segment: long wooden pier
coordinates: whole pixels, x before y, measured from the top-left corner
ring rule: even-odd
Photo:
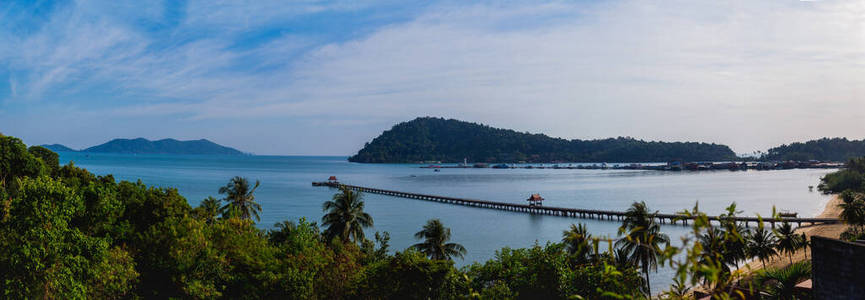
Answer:
[[[625,212],[621,211],[586,209],[557,207],[511,203],[472,199],[413,193],[344,184],[333,182],[312,182],[313,186],[325,186],[335,188],[344,188],[357,191],[411,199],[423,200],[451,204],[524,213],[604,220],[620,220],[625,216]],[[774,229],[776,223],[781,223],[785,222],[799,224],[797,226],[818,224],[838,224],[840,220],[833,218],[811,218],[783,217],[778,219],[764,218],[763,223],[770,223]],[[679,224],[686,225],[695,218],[679,214],[666,214],[660,213],[653,216],[661,223]],[[758,217],[734,217],[735,221],[744,223],[747,227],[752,222],[756,224],[760,221]],[[719,222],[727,217],[715,216],[708,216],[709,221]]]

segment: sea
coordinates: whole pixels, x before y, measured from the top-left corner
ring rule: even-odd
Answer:
[[[773,208],[794,212],[804,217],[818,215],[831,198],[814,190],[822,176],[835,170],[819,169],[802,169],[759,171],[684,171],[680,172],[637,170],[451,168],[436,172],[419,164],[361,164],[348,162],[346,157],[290,156],[217,156],[213,155],[111,154],[60,152],[61,164],[73,163],[99,175],[113,174],[117,180],[142,181],[147,185],[176,188],[194,207],[208,196],[220,197],[217,191],[236,175],[262,183],[254,195],[262,207],[258,227],[269,230],[277,221],[305,219],[319,222],[323,214],[321,205],[336,193],[332,188],[311,186],[313,181],[324,181],[335,175],[341,183],[401,191],[523,204],[531,194],[539,193],[547,206],[612,210],[626,210],[634,201],[645,201],[651,210],[663,213],[673,213],[699,206],[701,210],[713,215],[720,214],[733,202],[744,215],[770,216]],[[370,239],[376,231],[389,232],[391,250],[402,250],[418,242],[413,235],[430,219],[439,218],[452,232],[452,241],[462,244],[467,250],[465,257],[454,261],[458,267],[491,259],[503,247],[519,248],[559,241],[570,224],[583,223],[594,236],[616,237],[620,222],[522,213],[462,206],[364,193],[365,209],[374,218],[374,227],[365,230]],[[660,268],[652,276],[653,291],[668,289],[674,272],[668,268]],[[661,228],[675,244],[689,231],[687,226],[665,225]]]

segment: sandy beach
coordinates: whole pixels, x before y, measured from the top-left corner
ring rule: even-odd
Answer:
[[[796,230],[797,233],[805,233],[807,237],[816,236],[835,238],[839,238],[840,234],[848,227],[844,224],[830,224],[828,225],[813,225],[798,227]],[[776,268],[782,268],[790,264],[790,258],[786,255],[774,256],[764,267],[759,260],[753,260],[739,269],[748,270],[752,273],[765,267]],[[837,206],[842,203],[838,195],[835,195],[826,205],[822,213],[817,216],[819,218],[838,218],[842,210]],[[810,247],[806,250],[800,250],[793,254],[793,262],[803,261],[806,257],[810,258]]]

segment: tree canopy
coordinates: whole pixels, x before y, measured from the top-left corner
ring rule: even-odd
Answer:
[[[562,242],[517,249],[503,248],[492,259],[459,268],[446,258],[465,254],[463,247],[448,242],[451,232],[438,221],[432,220],[415,235],[423,241],[414,247],[394,252],[389,250],[389,233],[375,233],[375,241],[368,240],[362,232],[373,225],[372,217],[364,212],[361,194],[341,190],[323,205],[325,230],[303,218],[281,222],[268,229],[258,228],[252,210],[244,217],[240,203],[251,204],[254,187],[235,177],[222,189],[229,199],[206,198],[195,208],[175,189],[151,187],[140,181],[116,181],[112,175],[97,176],[71,163],[57,167],[54,155],[39,148],[28,149],[18,138],[0,136],[0,268],[0,298],[23,299],[119,299],[123,298],[238,299],[643,299],[648,291],[648,271],[656,265],[668,265],[676,271],[676,284],[670,292],[681,291],[684,283],[697,284],[699,279],[714,293],[730,293],[736,272],[729,269],[740,257],[729,249],[739,248],[737,236],[765,239],[768,245],[775,241],[764,233],[751,233],[734,223],[714,228],[697,208],[682,213],[694,216],[693,235],[680,248],[672,247],[644,203],[635,203],[622,226],[623,237],[615,248],[612,239],[593,237],[584,226],[574,226],[563,232]],[[775,276],[764,283],[766,288],[785,287],[794,281]],[[846,193],[851,203],[859,203],[861,189]],[[220,214],[223,204],[235,202],[234,213]],[[854,161],[847,170],[863,172],[863,164]],[[789,233],[789,250],[801,247]],[[750,256],[772,255],[746,249]],[[597,245],[604,239],[609,247],[606,251]],[[728,210],[731,216],[736,213],[734,204]]]
[[[441,118],[425,117],[397,124],[368,143],[355,155],[350,157],[348,161],[368,163],[408,163],[426,161],[461,162],[465,159],[472,162],[604,162],[666,162],[672,160],[701,161],[719,161],[735,159],[736,155],[729,147],[722,145],[692,142],[668,142],[646,141],[623,137],[595,140],[568,140],[540,134],[523,133],[512,130],[495,128],[480,124]]]
[[[865,156],[865,140],[849,140],[846,138],[824,138],[805,142],[799,142],[783,145],[769,149],[760,159],[770,161],[786,161],[790,160],[799,161],[815,160],[828,161],[837,161],[842,162],[854,158]]]

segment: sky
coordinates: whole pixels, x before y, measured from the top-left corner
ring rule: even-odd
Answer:
[[[28,144],[60,143],[78,149],[118,138],[148,138],[207,139],[248,152],[279,155],[350,155],[393,124],[423,116],[446,117],[570,139],[588,139],[627,136],[648,140],[714,142],[728,145],[739,154],[821,137],[865,138],[865,1],[647,1],[635,0],[540,2],[534,1],[188,1],[0,1],[0,132],[22,138]]]

